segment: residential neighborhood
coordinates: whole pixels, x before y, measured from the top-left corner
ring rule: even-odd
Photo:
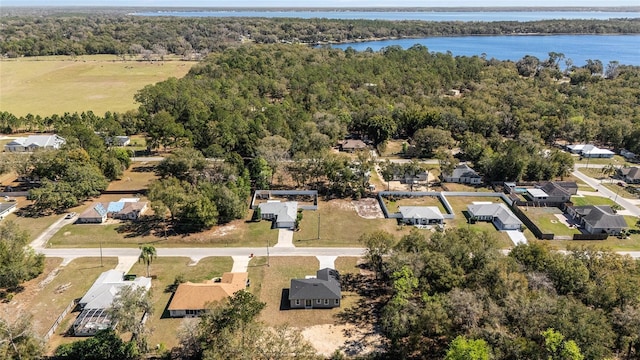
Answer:
[[[627,47],[640,33],[637,6],[561,8],[468,6],[444,8],[339,4],[300,8],[201,7],[168,1],[167,8],[156,8],[157,0],[99,7],[63,6],[54,0],[47,6],[0,6],[0,359],[59,360],[197,360],[228,359],[508,360],[517,359],[628,360],[640,358],[640,118],[640,66]],[[607,50],[587,56],[582,53],[604,44]],[[521,44],[525,53],[513,55]]]

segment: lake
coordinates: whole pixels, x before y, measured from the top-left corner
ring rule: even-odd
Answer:
[[[309,19],[316,18],[339,19],[397,20],[444,21],[530,21],[556,19],[594,19],[605,20],[613,18],[640,18],[640,12],[577,11],[381,11],[309,10],[285,10],[281,11],[257,10],[248,10],[241,10],[163,11],[135,12],[130,15],[143,16],[166,16],[189,17],[254,17],[277,18],[298,18]]]
[[[585,64],[587,59],[602,61],[605,66],[609,61],[617,61],[621,64],[640,66],[640,35],[515,35],[513,36],[478,36],[444,37],[374,41],[334,45],[332,47],[344,49],[351,47],[358,51],[363,51],[370,47],[375,52],[385,47],[397,45],[405,49],[417,44],[423,45],[433,52],[440,52],[445,53],[449,51],[454,55],[469,56],[486,54],[487,59],[511,60],[516,61],[527,55],[533,55],[542,60],[547,59],[549,52],[563,53],[566,58],[570,58],[577,67]]]

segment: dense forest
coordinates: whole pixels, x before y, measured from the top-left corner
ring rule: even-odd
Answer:
[[[273,44],[236,46],[209,56],[181,79],[172,79],[141,89],[136,96],[140,109],[122,114],[107,113],[103,118],[91,113],[44,117],[29,115],[21,119],[5,112],[0,114],[0,126],[4,132],[23,130],[57,131],[72,138],[79,136],[96,137],[77,129],[79,123],[106,136],[127,134],[146,133],[150,149],[166,149],[191,145],[208,157],[228,158],[231,153],[241,158],[293,158],[303,162],[316,157],[348,134],[361,137],[380,147],[391,138],[405,138],[411,146],[407,155],[422,157],[444,156],[442,149],[461,147],[460,160],[473,161],[488,180],[539,180],[563,176],[573,165],[564,153],[545,150],[560,141],[593,142],[615,149],[626,148],[638,154],[640,147],[640,68],[589,60],[585,66],[560,68],[565,55],[550,52],[548,60],[527,56],[516,62],[434,53],[419,44],[407,50],[392,46],[379,52],[311,48],[300,45]],[[95,140],[80,140],[77,144],[93,144]],[[275,155],[268,149],[276,149],[281,153]],[[297,171],[309,173],[301,166]]]
[[[542,34],[640,34],[640,19],[584,20],[549,20],[525,22],[512,21],[490,22],[471,22],[449,21],[437,22],[415,21],[353,20],[269,18],[206,18],[142,17],[118,14],[82,15],[61,14],[53,16],[0,16],[0,54],[11,57],[24,56],[108,54],[122,55],[120,56],[170,53],[190,58],[198,58],[203,55],[245,41],[260,43],[300,43],[311,44],[345,42],[390,38],[415,38],[437,36]]]
[[[490,235],[461,228],[436,233],[428,237],[416,230],[398,240],[391,234],[383,232],[364,234],[361,239],[368,249],[367,258],[372,269],[376,271],[380,293],[379,324],[389,341],[389,353],[381,357],[395,359],[560,359],[567,360],[590,359],[637,359],[640,355],[640,297],[640,268],[637,261],[611,252],[584,248],[570,249],[566,255],[552,251],[542,243],[515,246],[508,256],[503,255]]]

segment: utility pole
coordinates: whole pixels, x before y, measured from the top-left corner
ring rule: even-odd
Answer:
[[[268,237],[267,238],[267,266],[270,267],[270,260],[269,253],[270,241]]]
[[[101,265],[99,266],[103,267],[103,259],[102,246],[102,242],[100,242],[100,261]]]
[[[320,213],[318,210],[318,224],[317,228],[318,226],[317,233],[317,239],[320,240]]]

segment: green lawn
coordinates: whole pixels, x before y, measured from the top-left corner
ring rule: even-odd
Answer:
[[[174,282],[175,276],[182,275],[186,281],[199,282],[221,276],[225,272],[230,271],[233,265],[233,260],[229,257],[210,257],[200,260],[197,265],[190,266],[190,259],[178,257],[160,257],[153,260],[150,269],[150,274],[156,278],[152,281],[151,293],[154,312],[146,324],[152,331],[148,340],[151,345],[162,344],[168,349],[178,345],[178,333],[184,318],[169,318],[167,309],[172,293],[165,292],[166,287]],[[129,273],[146,276],[146,265],[139,263],[132,267]]]
[[[575,163],[584,164],[590,164],[588,165],[595,164],[599,165],[606,164],[611,164],[618,165],[625,164],[626,162],[625,158],[619,155],[615,155],[611,158],[583,158],[581,161],[579,157],[574,158]]]
[[[592,196],[572,196],[571,200],[575,206],[596,205],[607,205],[612,206],[616,204],[610,199],[606,197]]]
[[[94,56],[83,56],[74,60],[69,57],[38,57],[37,61],[22,59],[0,61],[0,94],[0,109],[10,112],[18,116],[23,116],[29,113],[36,115],[46,116],[68,112],[80,112],[90,110],[99,115],[103,115],[107,111],[123,112],[137,108],[133,98],[136,92],[145,86],[173,77],[182,78],[196,62],[174,61],[157,62],[121,61],[115,56],[98,55]]]
[[[352,293],[344,292],[341,307],[332,309],[292,310],[280,310],[284,289],[289,289],[291,278],[302,278],[306,275],[315,275],[320,263],[315,257],[270,257],[270,267],[265,266],[265,258],[255,258],[250,262],[249,275],[252,285],[250,291],[267,304],[259,319],[272,326],[288,323],[297,327],[303,327],[321,324],[332,324],[336,322],[336,315],[356,304],[359,297]],[[357,258],[338,258],[335,263],[337,270],[342,273],[350,272],[354,273],[359,270],[355,268]]]
[[[409,232],[408,227],[398,227],[396,219],[366,219],[359,216],[356,212],[350,200],[332,200],[330,201],[320,201],[318,207],[318,211],[303,211],[303,218],[300,224],[300,231],[294,233],[294,245],[300,247],[335,247],[362,246],[358,239],[362,234],[378,230],[385,230],[399,237]],[[320,218],[320,240],[318,240],[318,215]]]
[[[626,187],[624,187],[617,185],[617,181],[612,183],[603,183],[602,185],[604,186],[615,193],[620,197],[631,199],[635,199],[638,198],[638,195],[630,193],[626,191]]]

